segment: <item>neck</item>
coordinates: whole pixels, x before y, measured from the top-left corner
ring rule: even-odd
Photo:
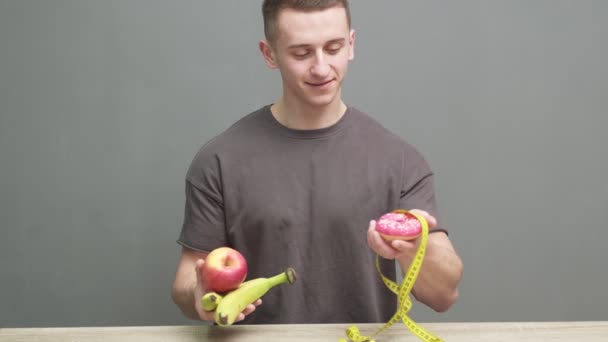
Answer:
[[[271,106],[271,111],[275,119],[280,123],[288,128],[302,130],[310,130],[326,128],[338,122],[342,117],[346,111],[347,107],[342,101],[336,101],[324,106],[302,106],[299,102],[298,104],[290,103],[285,97],[281,97],[276,103]]]

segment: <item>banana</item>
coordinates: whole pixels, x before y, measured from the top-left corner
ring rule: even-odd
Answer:
[[[204,310],[207,311],[211,311],[215,310],[219,302],[222,300],[223,296],[215,292],[207,292],[209,293],[205,293],[201,299],[201,303]]]
[[[291,284],[296,280],[296,271],[292,268],[288,268],[286,271],[270,278],[257,278],[243,283],[240,287],[225,295],[218,304],[215,312],[214,319],[217,324],[221,326],[227,326],[232,325],[238,316],[247,306],[263,296],[267,291],[276,286],[287,282]]]
[[[204,294],[201,298],[201,304],[204,310],[207,311],[214,311],[219,303],[226,294],[225,292],[224,295],[212,291]],[[249,282],[250,282],[254,280],[249,280],[242,283],[238,286],[243,286]]]

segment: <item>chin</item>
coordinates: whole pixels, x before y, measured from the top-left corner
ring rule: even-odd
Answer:
[[[315,96],[311,96],[306,99],[306,103],[313,107],[326,107],[331,105],[335,103],[337,98],[336,93],[331,93],[333,94],[327,94]]]

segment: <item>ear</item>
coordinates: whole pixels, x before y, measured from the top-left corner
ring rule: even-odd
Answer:
[[[265,61],[265,62],[269,68],[274,69],[278,68],[278,65],[276,61],[276,57],[271,45],[270,44],[267,40],[263,40],[259,42],[259,49]]]
[[[351,62],[354,58],[355,35],[355,31],[353,30],[351,30],[349,38],[350,51],[349,56],[349,60],[351,60]]]

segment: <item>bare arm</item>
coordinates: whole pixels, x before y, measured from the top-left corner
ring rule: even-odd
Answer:
[[[454,250],[450,241],[444,232],[439,232],[428,235],[426,254],[416,282],[413,288],[412,292],[416,299],[439,312],[443,312],[447,310],[455,303],[458,298],[458,285],[462,276],[462,262]],[[405,275],[415,253],[407,253],[397,258],[402,269]]]
[[[194,320],[213,320],[213,314],[203,311],[199,302],[196,298],[200,299],[205,292],[203,285],[197,278],[197,261],[200,267],[208,254],[196,251],[186,248],[182,248],[182,252],[180,258],[172,288],[172,296],[173,300],[183,313],[187,317]]]
[[[458,297],[458,285],[462,277],[463,267],[462,261],[455,251],[451,242],[446,234],[442,232],[430,233],[427,241],[426,254],[418,277],[412,291],[416,299],[436,311],[441,312],[448,310],[456,301]],[[368,244],[376,253],[385,258],[398,260],[402,270],[405,274],[415,254],[417,247],[417,241],[394,241],[390,244],[384,241],[380,235],[375,231],[375,222],[371,221],[368,233]],[[436,225],[435,219],[427,213],[419,210],[412,210],[422,215],[427,219],[430,229]]]

